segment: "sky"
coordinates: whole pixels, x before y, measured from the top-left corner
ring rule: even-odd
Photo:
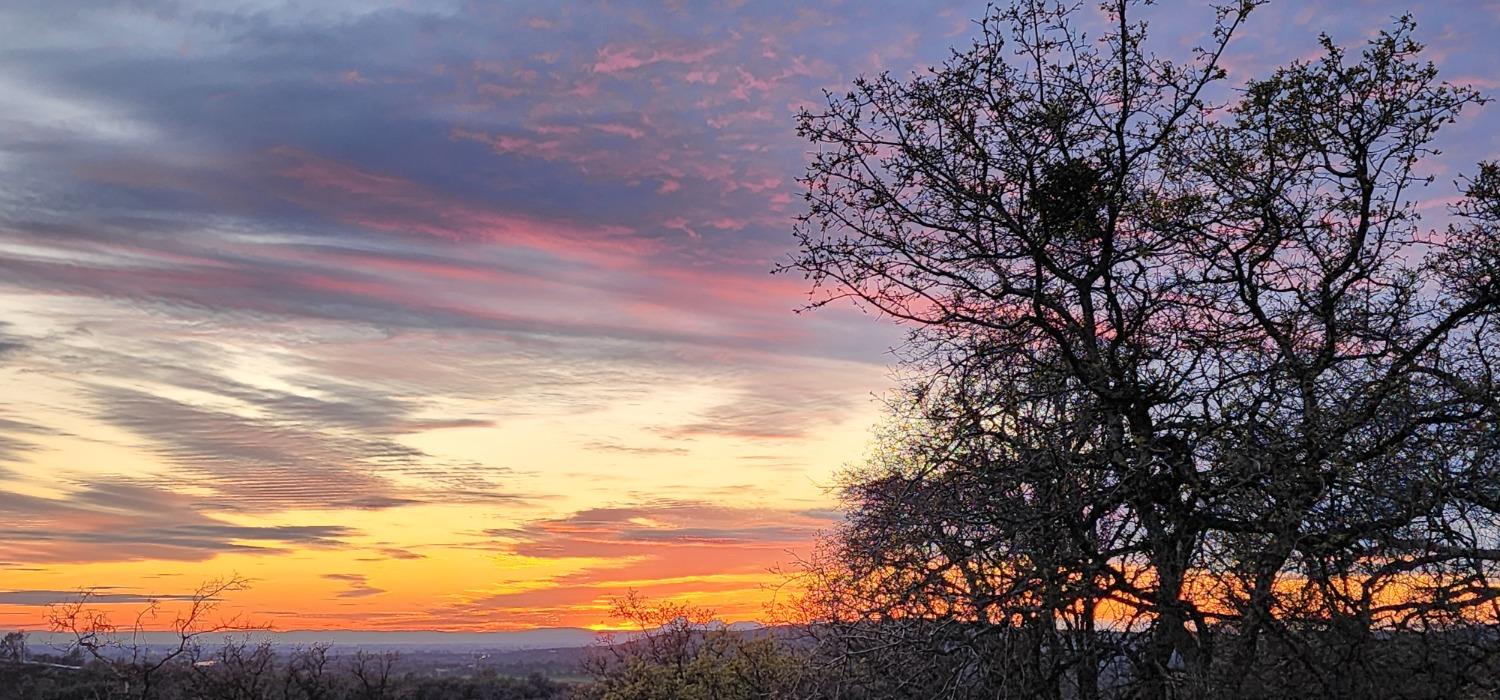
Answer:
[[[508,629],[610,625],[609,600],[630,590],[714,608],[727,619],[762,619],[785,569],[840,517],[831,489],[837,469],[865,455],[890,379],[899,329],[847,306],[795,313],[807,301],[805,280],[769,271],[790,254],[805,152],[792,116],[862,74],[921,70],[974,36],[982,2],[275,2],[16,0],[0,6],[0,629],[44,627],[45,605],[91,587],[104,607],[132,612],[151,596],[181,597],[208,579],[239,574],[252,582],[225,605],[279,629]],[[1318,31],[1355,45],[1406,8],[1393,2],[1280,2],[1256,12],[1225,59],[1233,84],[1315,51]],[[1500,95],[1500,3],[1421,2],[1417,32],[1447,79]],[[1440,217],[1456,177],[1500,153],[1500,108],[1474,108],[1444,134],[1422,207]],[[1206,35],[1208,14],[1192,4],[1148,9],[1158,53],[1181,57]]]

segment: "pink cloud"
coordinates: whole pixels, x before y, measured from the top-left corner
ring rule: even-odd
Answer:
[[[623,124],[613,123],[591,125],[592,128],[605,133],[622,136],[633,139],[640,139],[647,133],[642,129]]]
[[[718,49],[712,48],[690,49],[686,48],[665,49],[648,46],[629,46],[611,45],[599,48],[593,69],[594,73],[611,74],[624,72],[659,63],[670,63],[691,64],[700,62],[716,53]]]
[[[516,245],[554,254],[559,257],[615,267],[632,265],[632,261],[660,249],[658,245],[647,239],[632,236],[629,229],[618,226],[582,226],[561,221],[549,221],[502,211],[456,199],[406,179],[368,171],[283,145],[269,151],[278,164],[277,174],[300,185],[283,193],[286,198],[344,222],[379,230],[417,233],[456,241],[475,240]]]

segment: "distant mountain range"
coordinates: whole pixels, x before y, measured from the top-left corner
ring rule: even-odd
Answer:
[[[500,650],[580,647],[591,645],[599,639],[599,632],[581,628],[547,628],[529,630],[490,632],[396,631],[361,631],[339,630],[315,631],[262,631],[206,635],[199,638],[201,644],[210,646],[222,641],[225,637],[248,638],[253,641],[269,640],[278,645],[303,646],[322,643],[340,647],[432,648],[455,649],[462,648]],[[28,633],[28,642],[35,646],[65,646],[73,640],[67,635],[45,632]],[[152,646],[176,643],[176,637],[171,632],[145,632],[141,636],[140,642]]]
[[[206,635],[199,638],[203,645],[212,646],[227,637],[242,638],[247,636],[253,641],[271,640],[275,645],[302,646],[321,643],[341,647],[460,650],[465,649],[506,650],[586,647],[599,641],[601,633],[589,629],[564,627],[492,632],[396,631],[304,630],[282,631],[258,631],[249,633]],[[34,646],[66,646],[73,639],[67,635],[45,632],[30,632],[27,641]],[[146,632],[139,640],[144,644],[152,646],[176,643],[176,636],[167,632]],[[742,630],[757,629],[760,625],[750,622],[737,622],[729,625],[729,629]]]

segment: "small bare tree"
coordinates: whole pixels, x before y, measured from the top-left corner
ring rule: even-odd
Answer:
[[[129,626],[123,628],[113,623],[107,613],[93,607],[94,591],[84,591],[76,600],[52,605],[47,616],[52,631],[66,634],[72,638],[71,648],[79,650],[93,662],[107,669],[122,682],[126,695],[146,700],[157,697],[157,683],[163,671],[194,654],[201,639],[216,634],[246,632],[266,628],[243,620],[237,615],[224,618],[215,616],[225,595],[247,589],[249,580],[237,576],[207,581],[184,601],[185,605],[175,608],[173,618],[166,626],[171,638],[164,644],[154,646],[148,642],[146,635],[164,608],[160,600],[152,600],[135,615]]]
[[[287,660],[282,682],[281,700],[323,700],[334,697],[329,666],[329,646],[325,644],[314,644],[307,647],[295,649]]]
[[[252,643],[247,640],[230,638],[213,648],[207,649],[197,645],[191,647],[186,656],[190,673],[186,684],[194,696],[227,700],[264,700],[269,698],[282,670],[279,666],[276,653],[271,642]]]
[[[6,661],[14,663],[25,663],[29,658],[27,643],[27,635],[25,631],[11,631],[0,638],[0,661]]]
[[[373,653],[360,650],[348,661],[348,671],[354,680],[356,697],[362,700],[385,700],[391,697],[394,690],[395,680],[393,673],[395,665],[399,659],[399,655],[393,652],[383,653]]]

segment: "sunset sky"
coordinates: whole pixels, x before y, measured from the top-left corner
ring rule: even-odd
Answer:
[[[148,594],[183,595],[205,579],[239,573],[253,581],[231,604],[280,629],[489,629],[608,625],[608,600],[631,589],[715,608],[728,619],[761,619],[775,573],[840,516],[828,490],[835,470],[865,453],[900,330],[846,306],[799,314],[807,283],[768,271],[790,253],[804,151],[791,116],[863,73],[920,69],[971,38],[983,3],[535,2],[226,2],[22,0],[0,3],[0,572],[0,628],[41,628],[45,603],[96,586],[104,603],[134,610]],[[1319,29],[1352,46],[1414,2],[1281,2],[1256,12],[1226,59],[1234,83],[1315,51]],[[1444,77],[1499,95],[1500,3],[1434,1],[1412,9]],[[1500,107],[1477,108],[1444,134],[1435,185],[1419,196],[1435,217],[1473,161],[1500,157]],[[1158,51],[1179,57],[1204,38],[1209,12],[1149,8]]]

